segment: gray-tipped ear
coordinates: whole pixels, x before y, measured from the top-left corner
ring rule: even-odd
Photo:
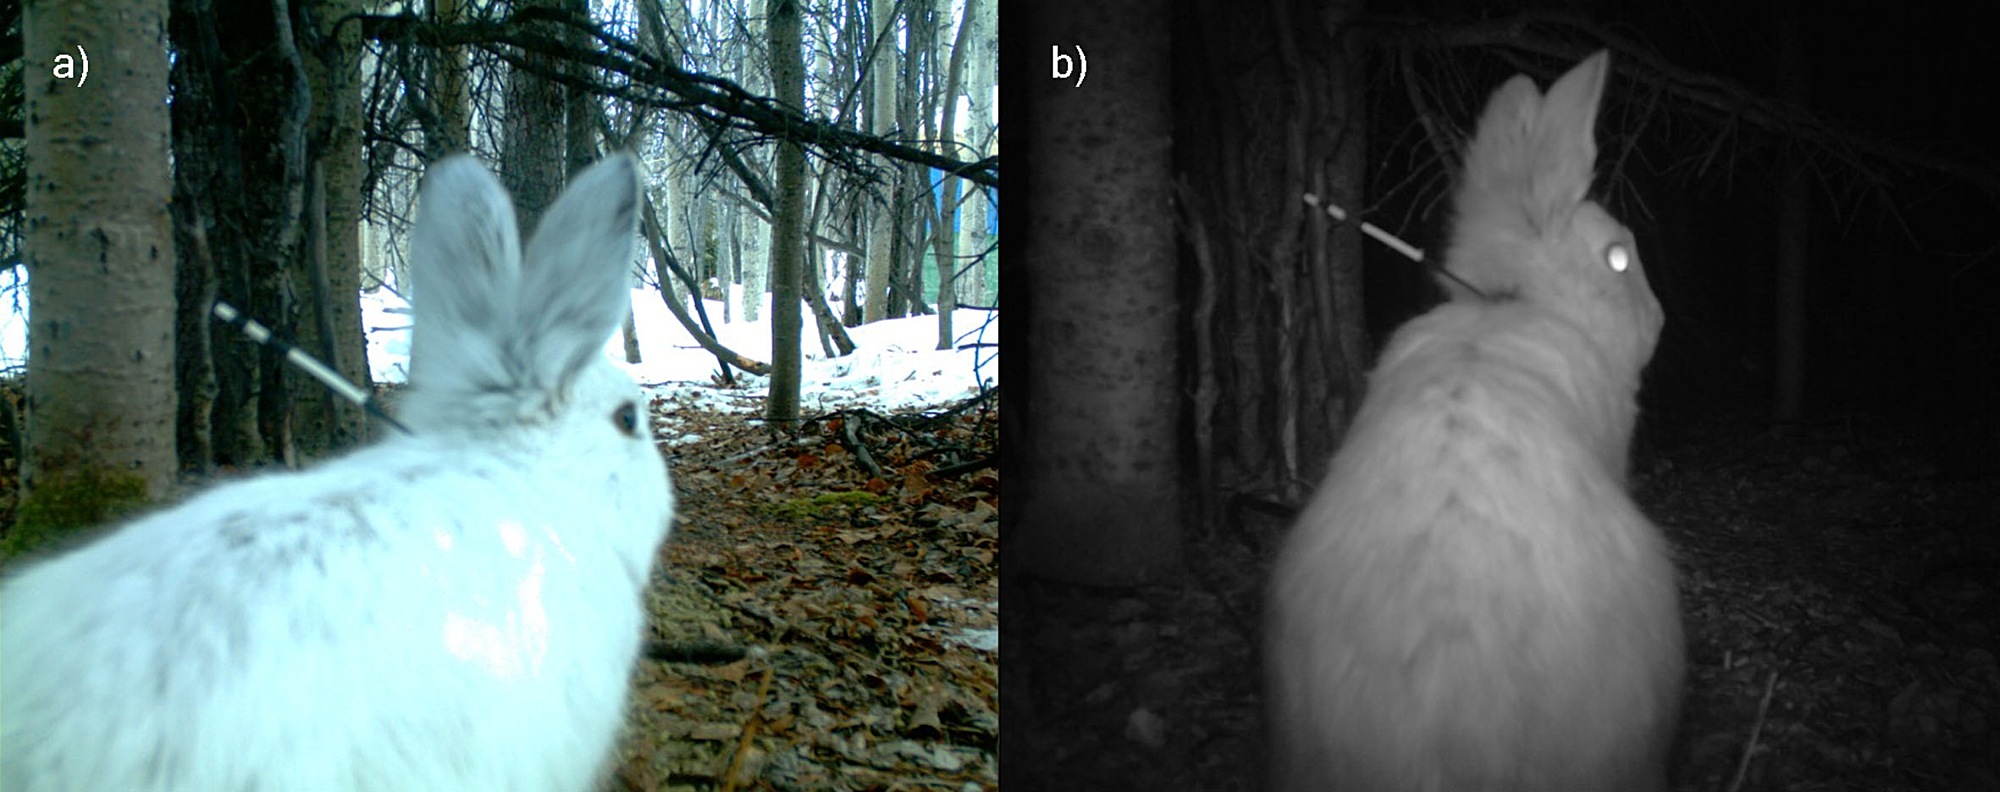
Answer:
[[[572,178],[568,189],[544,215],[526,250],[519,310],[520,334],[529,340],[532,370],[565,382],[594,355],[601,355],[605,342],[623,321],[630,308],[630,271],[640,203],[639,162],[631,153],[616,153]]]
[[[505,376],[493,340],[510,334],[520,277],[519,235],[513,204],[501,184],[471,156],[459,155],[434,164],[424,178],[410,245],[411,299],[415,316],[411,351],[413,383],[443,375],[462,381],[494,382]]]

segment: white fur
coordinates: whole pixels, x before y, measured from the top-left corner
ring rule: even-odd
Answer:
[[[1543,95],[1523,75],[1494,93],[1471,145],[1456,200],[1459,220],[1445,266],[1479,291],[1453,286],[1453,300],[1400,329],[1385,351],[1365,401],[1327,479],[1282,548],[1270,589],[1266,629],[1266,692],[1275,790],[1519,790],[1523,792],[1658,790],[1666,783],[1665,758],[1677,711],[1684,658],[1673,570],[1663,538],[1628,499],[1624,475],[1639,376],[1658,338],[1662,315],[1633,253],[1624,272],[1607,264],[1612,245],[1634,251],[1630,233],[1586,197],[1595,155],[1592,127],[1608,68],[1602,52],[1579,65]]]
[[[9,790],[588,790],[608,765],[623,718],[627,682],[645,624],[641,596],[674,507],[667,471],[646,425],[643,393],[600,352],[630,306],[626,283],[637,212],[637,161],[620,154],[584,173],[549,212],[522,263],[511,204],[499,184],[469,157],[440,162],[426,179],[412,250],[416,312],[413,385],[402,414],[414,431],[305,472],[271,475],[224,486],[13,575],[0,590],[0,787]]]

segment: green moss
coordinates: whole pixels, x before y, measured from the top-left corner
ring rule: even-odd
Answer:
[[[9,559],[79,532],[124,517],[149,505],[145,479],[138,474],[86,468],[79,472],[40,482],[19,505],[16,523],[0,542],[0,557]]]
[[[850,518],[858,511],[885,503],[887,499],[877,494],[861,491],[847,491],[821,494],[808,498],[796,499],[769,507],[772,515],[782,519],[800,521],[825,521],[832,518]]]

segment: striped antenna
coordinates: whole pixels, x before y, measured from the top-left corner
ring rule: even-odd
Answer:
[[[1414,261],[1421,262],[1425,259],[1424,252],[1394,235],[1367,221],[1362,221],[1358,224],[1363,232]],[[1323,201],[1313,193],[1304,193],[1303,199],[1306,204],[1319,208],[1338,222],[1345,222],[1348,218],[1347,212],[1336,204]]]
[[[273,335],[269,329],[258,322],[244,316],[234,307],[218,299],[213,305],[212,312],[216,318],[240,330],[254,342],[269,346],[285,355],[286,359],[341,396],[359,406],[367,413],[383,421],[406,434],[411,434],[409,429],[381,409],[379,402],[370,394],[348,381],[303,350]]]
[[[1418,263],[1427,263],[1434,271],[1483,299],[1491,299],[1487,294],[1442,266],[1432,262],[1426,262],[1425,252],[1367,221],[1362,221],[1357,224],[1364,233]],[[1305,203],[1323,211],[1337,222],[1347,222],[1350,214],[1332,201],[1324,201],[1312,193],[1304,193],[1303,198]]]

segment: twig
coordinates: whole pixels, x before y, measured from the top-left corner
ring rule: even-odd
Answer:
[[[843,421],[842,434],[850,451],[855,457],[857,462],[872,478],[883,478],[882,468],[876,463],[865,442],[860,438],[856,420],[850,416],[848,420]]]
[[[766,705],[774,672],[767,659],[763,664],[762,675],[755,703],[747,719],[737,745],[722,781],[721,792],[732,792],[736,787],[736,780],[742,767],[744,759],[751,748],[761,717],[762,708]]]
[[[946,477],[996,466],[998,465],[998,454],[988,454],[970,461],[942,467],[930,472],[933,477]]]
[[[747,650],[740,646],[708,641],[678,643],[654,640],[647,642],[642,651],[646,658],[662,662],[683,663],[702,665],[719,665],[736,662],[747,654]]]
[[[1737,771],[1729,787],[1729,792],[1738,792],[1745,782],[1749,763],[1756,750],[1778,677],[1777,672],[1773,671],[1767,679],[1767,684],[1761,699],[1754,724],[1739,761]]]

